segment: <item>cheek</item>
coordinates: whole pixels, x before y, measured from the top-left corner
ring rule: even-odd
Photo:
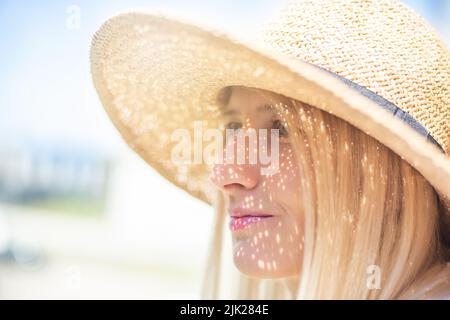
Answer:
[[[289,194],[293,198],[297,198],[297,196],[300,191],[300,179],[298,166],[298,162],[290,144],[284,144],[280,146],[280,158],[279,179],[281,189],[286,192],[283,194]]]
[[[298,274],[303,255],[304,227],[303,209],[301,205],[301,195],[300,180],[297,162],[289,145],[280,145],[280,160],[278,172],[271,176],[262,177],[263,188],[261,196],[284,210],[275,220],[266,225],[261,224],[259,230],[254,229],[251,237],[234,240],[234,261],[238,268],[245,273],[261,278],[282,277]]]
[[[270,200],[281,204],[292,212],[297,212],[301,211],[301,203],[300,199],[301,189],[301,182],[299,173],[297,160],[290,144],[280,144],[279,164],[277,172],[270,176],[262,176],[262,182],[266,190],[265,196],[270,198]]]

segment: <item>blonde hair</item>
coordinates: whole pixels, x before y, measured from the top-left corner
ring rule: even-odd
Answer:
[[[277,112],[287,126],[292,145],[296,153],[302,179],[302,197],[305,208],[305,235],[303,264],[301,274],[297,277],[271,280],[267,279],[254,279],[241,274],[234,298],[239,299],[394,299],[407,289],[415,279],[437,261],[442,260],[438,229],[439,205],[435,190],[414,168],[385,146],[347,122],[322,110],[288,98],[286,103],[276,107]],[[203,298],[219,299],[221,263],[226,205],[226,197],[219,192],[215,203],[216,221],[204,283]],[[379,272],[379,286],[372,287],[369,282],[373,271]]]

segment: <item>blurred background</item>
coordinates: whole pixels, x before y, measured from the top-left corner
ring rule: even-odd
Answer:
[[[281,0],[214,1],[198,0],[131,1],[119,0],[87,1],[50,1],[0,0],[0,166],[0,299],[98,298],[149,299],[198,299],[212,225],[212,209],[172,186],[129,150],[106,116],[97,97],[90,77],[89,52],[91,37],[104,20],[120,11],[153,10],[163,11],[246,37],[251,37],[261,23],[267,21],[287,1]],[[450,0],[403,0],[425,17],[450,46]]]

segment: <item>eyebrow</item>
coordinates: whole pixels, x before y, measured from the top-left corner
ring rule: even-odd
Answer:
[[[257,108],[257,112],[264,112],[271,111],[273,108],[273,106],[269,104],[265,104],[263,105],[262,105]],[[223,115],[227,115],[240,114],[240,108],[232,108],[234,109],[225,110],[223,113]]]

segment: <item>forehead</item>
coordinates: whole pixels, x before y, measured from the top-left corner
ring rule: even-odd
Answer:
[[[218,97],[220,107],[225,115],[258,111],[271,111],[273,106],[281,102],[280,97],[274,93],[260,89],[238,86],[223,88]]]
[[[268,96],[269,94],[264,92],[261,90],[253,88],[241,87],[233,87],[231,91],[230,96],[229,103],[232,104],[233,102],[244,101],[254,103],[261,103],[265,102],[270,103],[270,100]]]

